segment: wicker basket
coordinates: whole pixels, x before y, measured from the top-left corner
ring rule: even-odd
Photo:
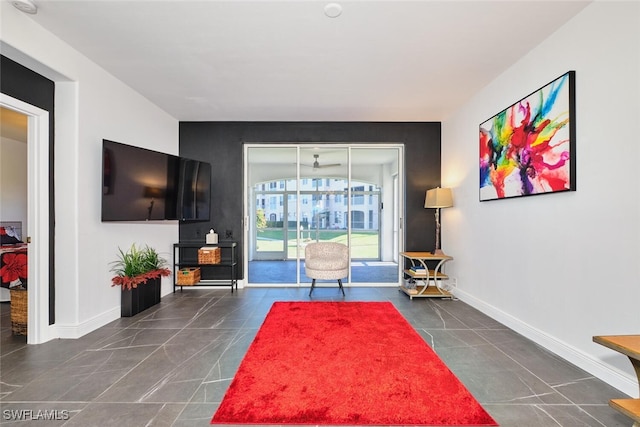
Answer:
[[[216,264],[220,263],[221,256],[219,247],[203,247],[198,250],[198,264]]]
[[[185,268],[179,270],[177,274],[177,285],[184,286],[191,286],[201,281],[201,273],[200,268]]]
[[[11,305],[10,315],[13,335],[27,335],[28,301],[28,293],[26,289],[10,289]]]

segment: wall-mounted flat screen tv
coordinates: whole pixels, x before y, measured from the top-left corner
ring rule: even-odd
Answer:
[[[161,220],[208,221],[210,214],[211,165],[207,163],[103,139],[102,200],[102,221],[154,221]]]

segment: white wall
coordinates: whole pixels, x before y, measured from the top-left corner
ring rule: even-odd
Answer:
[[[56,81],[55,142],[56,268],[56,327],[61,337],[78,337],[120,316],[120,289],[111,287],[109,263],[115,259],[118,247],[127,248],[133,243],[148,244],[170,257],[172,243],[178,240],[178,222],[148,223],[102,223],[100,219],[101,199],[101,150],[103,138],[174,154],[178,153],[178,121],[160,109],[34,22],[7,2],[1,2],[2,30],[1,39],[6,48],[2,53]],[[171,287],[171,278],[163,278],[163,293],[168,293]]]
[[[0,137],[0,220],[5,221],[22,221],[22,234],[25,238],[28,234],[27,225],[27,146],[25,142],[15,140],[10,138]]]
[[[593,335],[640,333],[640,181],[638,174],[640,153],[640,2],[594,2],[578,15],[486,87],[442,126],[443,185],[453,187],[456,207],[443,210],[443,248],[456,259],[448,265],[448,272],[457,278],[459,297],[630,395],[638,397],[637,381],[627,358],[592,342]],[[478,125],[486,119],[569,70],[576,70],[577,126],[577,191],[479,203]]]

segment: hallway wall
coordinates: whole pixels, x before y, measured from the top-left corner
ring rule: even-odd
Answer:
[[[640,188],[637,173],[640,148],[640,2],[593,2],[572,20],[491,83],[443,125],[443,184],[454,188],[456,207],[443,210],[443,249],[455,257],[448,270],[456,277],[461,298],[575,364],[598,376],[626,393],[637,396],[638,386],[628,359],[592,342],[592,335],[640,334],[638,303],[640,296]],[[569,70],[576,70],[576,149],[577,191],[479,203],[478,125],[488,118]]]
[[[53,81],[55,85],[55,174],[52,178],[55,182],[55,264],[56,294],[56,321],[50,330],[53,336],[76,338],[120,317],[120,289],[111,285],[110,263],[116,258],[118,247],[127,248],[134,242],[153,246],[160,252],[170,255],[172,243],[178,239],[177,221],[150,223],[101,223],[101,200],[102,138],[174,154],[178,151],[178,121],[40,26],[8,2],[0,2],[2,54]],[[168,293],[172,289],[170,277],[163,280],[163,293]]]

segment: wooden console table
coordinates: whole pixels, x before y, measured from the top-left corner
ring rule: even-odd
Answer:
[[[411,262],[411,268],[404,270],[404,275],[403,279],[405,282],[401,285],[400,289],[412,299],[415,297],[428,297],[453,298],[452,294],[438,286],[438,280],[448,279],[448,277],[443,271],[443,267],[445,263],[453,259],[453,257],[446,255],[435,255],[430,252],[401,252],[400,255]],[[415,283],[420,280],[424,285],[409,286],[411,282]]]
[[[594,336],[593,341],[628,356],[634,368],[640,386],[640,335],[615,335],[613,336]],[[633,427],[640,427],[640,398],[636,399],[611,399],[608,404],[613,408],[631,418],[634,422]]]

